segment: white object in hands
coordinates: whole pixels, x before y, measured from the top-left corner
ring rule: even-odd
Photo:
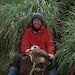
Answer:
[[[33,49],[38,48],[40,47],[36,45],[32,45],[34,46],[31,46],[30,50],[35,50]]]
[[[27,49],[26,52],[29,52],[30,50],[31,49]]]
[[[31,48],[26,50],[25,52],[27,53],[28,52],[35,49],[35,48],[39,48],[40,47],[36,45],[32,45],[34,46],[31,46]]]

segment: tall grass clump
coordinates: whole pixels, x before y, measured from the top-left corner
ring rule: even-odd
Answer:
[[[1,60],[0,65],[2,70],[3,68],[6,63],[7,62],[3,62],[5,61],[3,60],[8,59],[8,63],[10,63],[9,54],[11,59],[14,54],[15,56],[16,51],[18,53],[20,49],[19,48],[22,36],[24,32],[24,31],[28,24],[34,12],[39,12],[43,14],[45,19],[43,20],[48,24],[46,25],[50,28],[48,29],[52,29],[51,32],[54,28],[56,30],[57,28],[55,27],[56,23],[56,19],[58,14],[58,9],[55,1],[51,0],[46,1],[46,0],[22,0],[23,1],[15,0],[12,1],[8,0],[3,2],[3,0],[1,0],[0,7],[0,60]],[[13,52],[13,55],[11,55],[12,53],[10,52]],[[6,58],[4,59],[1,58]],[[55,36],[55,33],[54,34]]]
[[[57,45],[61,48],[57,51],[58,62],[58,66],[59,64],[58,70],[61,70],[61,72],[63,75],[67,75],[67,74],[69,71],[74,72],[75,70],[75,47],[74,49],[75,45],[75,1],[73,0],[72,1],[68,0],[67,1],[63,0],[64,1],[59,1],[58,3],[60,7],[59,6],[60,12],[59,10],[60,14],[59,16],[60,20],[60,25],[62,25],[61,27],[61,31],[60,34],[61,32],[60,36],[61,35],[60,45]]]

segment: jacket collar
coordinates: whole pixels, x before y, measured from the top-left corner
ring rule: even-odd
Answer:
[[[34,33],[39,33],[45,31],[47,28],[47,26],[43,24],[42,25],[39,30],[40,31],[36,32],[31,28]]]

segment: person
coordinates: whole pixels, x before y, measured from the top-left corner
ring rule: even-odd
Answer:
[[[33,47],[35,45],[41,48],[42,49],[43,49],[49,54],[50,58],[54,59],[55,57],[55,53],[56,51],[54,47],[54,43],[51,32],[49,32],[49,31],[46,24],[45,24],[43,15],[40,13],[34,13],[31,20],[29,27],[25,30],[23,37],[21,41],[20,49],[22,54],[27,54],[30,50],[32,45]],[[9,71],[8,75],[16,75],[17,68],[14,66],[12,66],[9,70]],[[49,75],[57,75],[55,67],[53,67],[53,68],[49,70]],[[41,61],[44,61],[44,59],[41,59]]]

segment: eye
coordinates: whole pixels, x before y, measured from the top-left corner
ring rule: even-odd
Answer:
[[[33,47],[36,48],[38,47]]]

